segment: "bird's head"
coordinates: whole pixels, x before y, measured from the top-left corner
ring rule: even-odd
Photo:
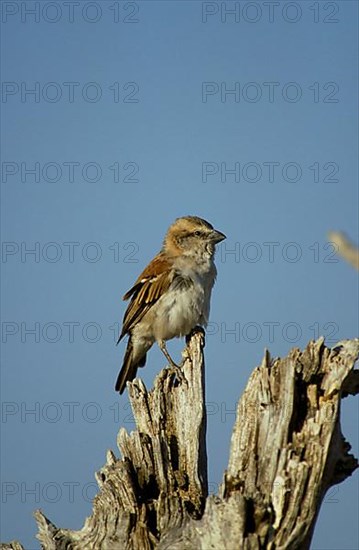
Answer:
[[[164,240],[164,250],[173,256],[185,255],[188,256],[195,256],[203,254],[213,256],[215,249],[215,245],[223,240],[227,237],[219,231],[215,230],[211,224],[205,220],[196,216],[185,216],[175,220],[168,230]]]

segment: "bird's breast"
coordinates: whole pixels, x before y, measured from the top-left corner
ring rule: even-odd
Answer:
[[[211,290],[214,282],[214,274],[202,276],[197,274],[187,274],[184,276],[176,276],[168,291],[162,296],[153,309],[153,333],[156,340],[162,339],[167,340],[176,337],[180,337],[189,334],[196,325],[206,326],[209,315]]]

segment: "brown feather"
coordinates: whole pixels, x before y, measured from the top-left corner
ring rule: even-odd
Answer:
[[[134,364],[133,359],[133,347],[131,337],[128,342],[126,351],[122,367],[117,379],[115,387],[115,391],[118,391],[121,395],[126,387],[127,381],[132,381],[136,376],[137,371],[138,367],[143,367],[146,362],[146,352],[142,358]]]
[[[173,274],[171,275],[172,263],[160,252],[139,276],[134,285],[123,297],[126,300],[132,297],[124,316],[122,330],[117,343],[127,334],[129,334],[132,328],[137,324],[160,297],[169,287],[173,279]]]

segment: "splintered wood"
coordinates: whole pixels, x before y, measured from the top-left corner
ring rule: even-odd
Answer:
[[[137,429],[129,434],[123,427],[118,434],[118,444],[122,457],[117,459],[112,451],[108,451],[106,464],[96,475],[100,490],[93,503],[93,512],[79,532],[58,528],[39,511],[35,512],[39,532],[37,536],[45,550],[180,550],[305,549],[309,547],[320,506],[326,492],[331,486],[344,480],[359,466],[340,430],[340,404],[343,397],[359,393],[358,371],[353,369],[359,350],[359,340],[342,341],[332,349],[327,348],[322,339],[309,343],[305,350],[293,349],[285,359],[272,358],[267,351],[261,365],[255,369],[239,402],[231,442],[229,461],[218,496],[208,496],[207,475],[205,391],[203,347],[204,333],[196,330],[188,340],[183,367],[163,369],[155,381],[153,390],[148,391],[140,379],[127,385]],[[20,543],[1,544],[2,549],[22,550]]]

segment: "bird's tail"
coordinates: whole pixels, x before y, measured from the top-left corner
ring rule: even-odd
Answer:
[[[126,381],[132,381],[136,377],[137,369],[144,366],[146,362],[146,352],[139,357],[134,353],[134,349],[132,341],[130,336],[127,346],[122,367],[117,379],[115,388],[121,395],[126,387]]]

